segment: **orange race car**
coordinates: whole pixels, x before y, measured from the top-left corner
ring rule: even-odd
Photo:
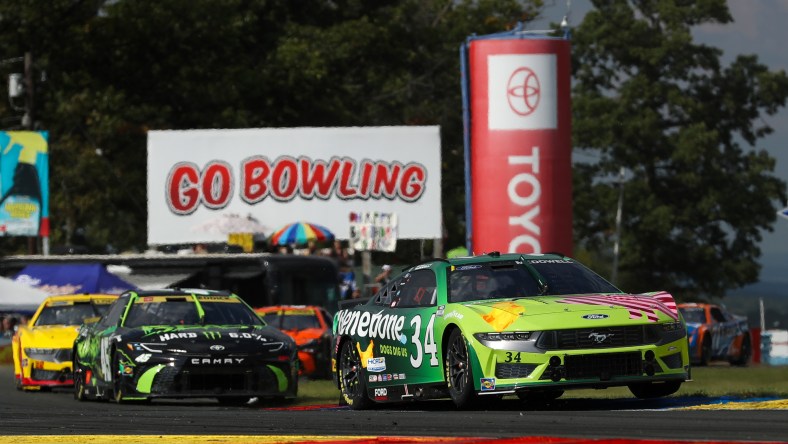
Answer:
[[[331,345],[333,316],[323,307],[308,305],[280,305],[255,308],[256,312],[262,315],[265,322],[281,330],[290,336],[296,341],[301,370],[299,374],[315,378],[328,378],[332,375],[330,362],[331,356]]]
[[[752,345],[747,318],[730,313],[722,306],[706,303],[682,303],[677,306],[686,323],[689,343],[689,351],[691,363],[703,366],[714,360],[726,360],[735,365],[744,366],[748,364],[752,354]]]

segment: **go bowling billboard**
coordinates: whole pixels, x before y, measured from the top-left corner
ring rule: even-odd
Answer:
[[[470,37],[462,49],[466,166],[466,218],[468,222],[468,250],[478,253],[494,251],[524,253],[560,252],[572,255],[572,196],[570,86],[570,45],[567,39],[513,32],[488,36]]]

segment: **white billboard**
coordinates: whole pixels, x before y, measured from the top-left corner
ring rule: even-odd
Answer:
[[[254,219],[266,228],[265,236],[290,223],[302,221],[323,225],[341,239],[349,239],[351,213],[366,212],[396,213],[398,220],[398,238],[403,239],[428,239],[441,237],[441,165],[439,126],[408,127],[297,128],[214,130],[150,131],[148,135],[147,195],[148,201],[148,245],[155,245],[227,241],[227,234],[205,229],[215,219],[233,214]]]

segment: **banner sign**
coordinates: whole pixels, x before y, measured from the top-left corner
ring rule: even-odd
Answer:
[[[152,245],[203,242],[224,242],[228,235],[199,229],[208,221],[225,213],[248,214],[273,231],[291,223],[302,221],[323,225],[343,240],[350,234],[348,215],[351,211],[393,213],[399,216],[398,234],[403,238],[428,239],[441,237],[441,166],[439,126],[426,127],[281,128],[270,129],[151,131],[148,137],[148,243]]]
[[[572,255],[572,200],[570,78],[570,46],[568,40],[543,36],[536,38],[511,33],[504,35],[469,38],[463,53],[466,77],[463,85],[466,104],[466,154],[470,167],[466,174],[470,186],[466,191],[470,198],[468,208],[470,224],[469,249],[476,253],[493,251],[527,253],[554,251]]]
[[[48,174],[48,133],[44,131],[40,132],[26,131],[0,131],[0,236],[49,236],[49,218],[48,209],[49,205]]]
[[[372,212],[360,213],[352,212],[350,215],[350,246],[354,249],[360,251],[377,251],[394,252],[396,248],[398,225],[398,219],[396,214],[392,213],[382,213]]]

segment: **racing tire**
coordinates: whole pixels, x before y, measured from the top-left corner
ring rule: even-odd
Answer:
[[[552,389],[554,390],[525,391],[523,392],[517,392],[517,397],[525,403],[544,404],[551,402],[559,398],[564,394],[564,390]]]
[[[468,409],[474,406],[477,402],[479,397],[475,391],[468,347],[464,337],[459,329],[454,329],[451,333],[448,340],[444,359],[445,377],[449,394],[457,409]]]
[[[121,380],[122,376],[120,368],[120,357],[118,352],[113,351],[112,368],[112,398],[116,403],[120,404],[124,402],[124,395],[121,386]]]
[[[739,366],[747,366],[752,354],[752,349],[751,340],[749,335],[745,335],[742,341],[742,343],[739,356],[736,358],[729,361],[732,365]]]
[[[343,342],[340,350],[338,366],[338,373],[341,396],[345,404],[354,410],[361,410],[371,408],[374,403],[369,398],[367,392],[367,386],[365,378],[365,373],[362,367],[359,355],[355,348],[355,343],[351,340],[347,340]]]
[[[711,359],[712,349],[712,344],[711,337],[707,335],[704,335],[701,345],[701,353],[700,360],[698,364],[700,366],[706,366],[710,363]]]
[[[631,384],[627,386],[634,396],[641,399],[647,399],[664,397],[673,394],[678,391],[683,381],[667,381],[665,382],[641,383]]]
[[[75,359],[72,364],[73,377],[74,383],[74,399],[81,402],[87,399],[85,392],[84,372],[82,370]]]

